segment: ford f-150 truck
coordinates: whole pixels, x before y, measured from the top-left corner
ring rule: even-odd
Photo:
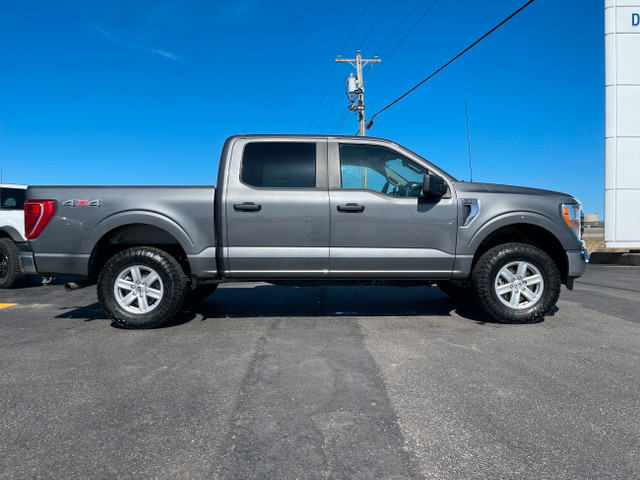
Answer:
[[[29,186],[25,208],[26,234],[31,251],[23,253],[23,265],[32,265],[42,275],[69,275],[97,282],[98,299],[111,319],[118,325],[131,328],[155,327],[171,320],[187,303],[207,297],[219,283],[230,281],[263,281],[275,284],[340,284],[349,283],[438,285],[446,294],[473,296],[481,308],[498,321],[512,323],[534,322],[556,305],[562,283],[572,289],[573,280],[584,273],[588,259],[582,238],[582,213],[580,204],[572,195],[538,189],[479,183],[461,182],[418,155],[387,139],[364,137],[273,135],[236,135],[226,140],[220,159],[217,187],[143,187]]]

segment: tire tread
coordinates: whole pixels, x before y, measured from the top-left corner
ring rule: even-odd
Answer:
[[[6,276],[4,279],[0,279],[0,288],[7,289],[19,286],[26,276],[22,270],[19,257],[20,252],[17,246],[13,240],[9,238],[0,238],[0,251],[3,251],[8,257],[8,271]]]
[[[99,273],[97,291],[99,301],[113,322],[122,327],[130,329],[144,329],[158,327],[172,320],[175,315],[179,313],[185,300],[186,288],[186,277],[179,263],[169,253],[154,247],[134,247],[122,251],[113,256],[105,265]],[[162,271],[157,272],[168,277],[162,281],[167,283],[161,305],[146,315],[137,315],[126,311],[119,306],[113,294],[113,280],[124,268],[137,263],[141,263]]]
[[[561,284],[559,271],[554,261],[542,250],[532,245],[521,243],[506,243],[495,247],[484,253],[477,262],[472,273],[472,283],[474,299],[479,306],[488,314],[501,323],[534,323],[538,321],[557,303],[560,292]],[[545,283],[543,298],[531,307],[523,310],[512,310],[502,304],[494,292],[494,271],[509,262],[521,259],[531,261],[542,273]]]

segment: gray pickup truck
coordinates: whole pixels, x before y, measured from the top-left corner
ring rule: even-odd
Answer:
[[[153,328],[169,321],[187,304],[206,298],[223,281],[263,281],[275,284],[437,284],[447,295],[472,297],[495,320],[510,323],[534,322],[555,306],[563,283],[571,290],[574,279],[584,273],[588,259],[582,238],[582,213],[580,204],[572,195],[538,189],[459,181],[418,155],[386,139],[367,137],[272,135],[236,135],[226,141],[220,159],[217,187],[147,187],[29,186],[25,208],[26,234],[31,251],[22,253],[22,265],[47,276],[60,275],[83,277],[97,284],[98,299],[112,321],[127,328]]]

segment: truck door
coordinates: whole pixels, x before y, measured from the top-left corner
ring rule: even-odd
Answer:
[[[238,140],[233,144],[224,186],[223,223],[223,268],[228,278],[259,279],[315,279],[328,277],[329,263],[329,207],[327,169],[327,140],[302,139],[288,140],[270,137],[258,138],[245,137]]]
[[[329,147],[329,173],[331,220],[330,278],[407,279],[447,279],[451,277],[454,263],[457,226],[457,209],[450,184],[449,193],[442,198],[432,199],[420,196],[423,178],[430,168],[426,162],[405,155],[384,144],[375,144],[330,142]]]

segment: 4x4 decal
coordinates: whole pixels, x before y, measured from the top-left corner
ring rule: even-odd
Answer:
[[[92,200],[77,200],[73,199],[62,202],[62,206],[67,207],[102,207],[102,199]]]

